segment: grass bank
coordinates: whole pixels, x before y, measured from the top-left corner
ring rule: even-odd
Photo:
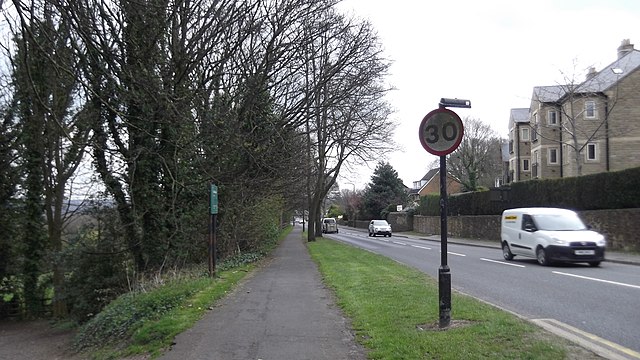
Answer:
[[[150,358],[156,358],[170,346],[175,336],[190,328],[210,310],[216,301],[224,297],[237,286],[242,279],[256,268],[258,261],[268,254],[293,229],[290,227],[282,231],[278,239],[256,252],[244,254],[228,260],[216,268],[216,278],[209,278],[206,267],[194,274],[180,274],[179,278],[167,279],[164,284],[145,292],[131,293],[121,296],[112,302],[101,312],[79,330],[74,340],[74,346],[83,356],[96,360],[119,359],[141,355]]]
[[[511,314],[469,297],[454,292],[452,296],[452,326],[446,330],[438,330],[438,283],[419,271],[378,255],[327,239],[318,239],[308,245],[312,258],[316,261],[327,285],[334,290],[339,305],[351,320],[357,338],[369,351],[369,359],[598,359],[595,355],[545,331]]]

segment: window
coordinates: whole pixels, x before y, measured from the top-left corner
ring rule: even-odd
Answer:
[[[587,144],[586,153],[586,160],[589,161],[596,161],[598,157],[597,148],[597,144],[592,143],[588,143],[590,144]]]
[[[529,128],[522,128],[521,131],[521,140],[524,141],[529,141],[530,137],[530,135]]]
[[[596,106],[595,101],[585,101],[585,118],[596,118]]]
[[[533,141],[537,141],[538,137],[538,126],[536,123],[533,128],[531,130],[531,140]]]
[[[549,110],[548,113],[547,121],[548,125],[558,125],[557,114],[558,113],[554,110]]]
[[[558,149],[556,148],[548,148],[548,163],[551,164],[558,164]]]
[[[523,231],[524,230],[527,231],[532,231],[534,228],[535,230],[535,224],[531,215],[527,214],[523,214],[522,222],[521,226]]]
[[[522,159],[522,170],[525,171],[530,171],[530,160],[528,159]]]

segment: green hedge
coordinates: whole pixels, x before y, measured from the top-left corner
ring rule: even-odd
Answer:
[[[509,186],[500,189],[506,196],[505,201],[496,201],[496,194],[491,192],[499,190],[473,192],[450,195],[448,199],[448,215],[496,215],[509,208],[539,206],[567,208],[577,210],[587,210],[633,208],[640,207],[640,167],[620,171],[558,179],[533,180],[513,183]],[[420,215],[435,216],[440,215],[440,195],[430,195],[422,198],[416,213]]]

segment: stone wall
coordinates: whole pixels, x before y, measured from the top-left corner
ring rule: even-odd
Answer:
[[[640,220],[640,207],[633,209],[597,210],[579,212],[581,216],[586,223],[592,226],[594,230],[598,231],[605,235],[607,240],[607,248],[614,250],[623,250],[640,252],[640,236],[638,235]]]
[[[500,241],[500,215],[484,215],[482,216],[451,216],[447,218],[447,223],[448,235],[455,237],[472,239],[495,240],[498,244]],[[414,228],[413,231],[431,235],[436,234],[440,234],[441,220],[439,216],[425,216],[415,215],[413,221]]]
[[[583,220],[597,231],[602,233],[606,236],[608,249],[640,252],[640,237],[638,233],[638,224],[640,224],[640,208],[632,209],[602,210],[583,211],[579,213]],[[500,239],[500,215],[488,215],[486,216],[450,216],[447,220],[448,235],[454,237],[474,239],[494,240],[499,243]],[[423,216],[415,215],[413,219],[413,231],[430,235],[440,234],[440,216]],[[396,229],[395,224],[391,223],[394,231],[401,231]]]
[[[388,215],[387,220],[391,225],[393,232],[398,232],[413,231],[413,216],[411,216],[406,212],[393,212]]]

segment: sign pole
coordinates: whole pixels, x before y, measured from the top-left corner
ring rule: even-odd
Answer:
[[[208,257],[209,273],[210,277],[215,277],[216,268],[216,228],[218,208],[218,188],[213,182],[210,186],[210,209],[209,232],[208,253]]]
[[[440,157],[440,205],[441,227],[441,264],[438,271],[439,285],[439,328],[448,328],[451,320],[451,273],[447,259],[447,192],[446,185],[447,179],[446,156],[455,150],[461,142],[464,134],[463,124],[459,116],[453,111],[446,109],[446,106],[471,108],[470,100],[452,99],[442,98],[439,104],[439,108],[432,111],[423,118],[419,128],[420,141],[425,150],[432,154]]]
[[[448,265],[447,254],[447,236],[448,232],[447,215],[447,196],[446,183],[447,179],[446,160],[446,155],[440,155],[440,211],[441,233],[441,265],[438,272],[439,276],[439,328],[445,328],[450,325],[451,317],[451,272]]]

